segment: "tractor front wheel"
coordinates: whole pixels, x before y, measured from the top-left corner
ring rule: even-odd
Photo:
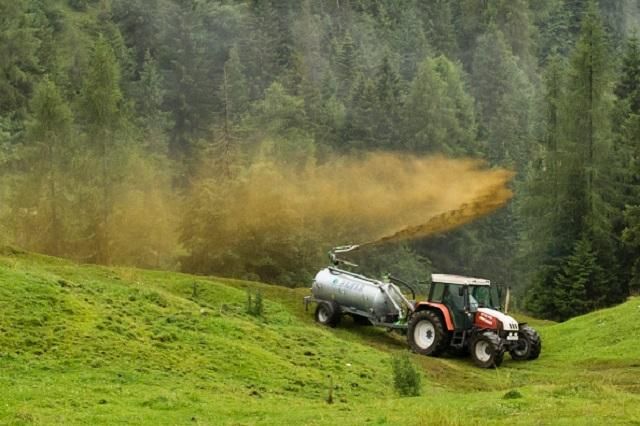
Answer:
[[[504,347],[501,339],[495,332],[485,331],[477,334],[472,340],[470,346],[470,353],[476,365],[482,368],[495,368],[500,366],[503,360],[504,352]]]
[[[542,344],[541,343],[541,338],[535,329],[527,325],[521,325],[519,333],[519,339],[516,346],[509,351],[513,360],[530,360],[537,359],[541,351]]]
[[[436,313],[427,310],[418,312],[413,315],[408,325],[407,338],[409,344],[413,351],[419,354],[437,356],[446,350],[449,344],[448,332],[446,331],[440,318]]]
[[[518,334],[518,340],[514,346],[509,351],[511,358],[517,361],[524,361],[531,358],[534,353],[536,347],[540,347],[540,337],[535,330],[527,325],[522,325]],[[537,353],[540,353],[539,349]]]

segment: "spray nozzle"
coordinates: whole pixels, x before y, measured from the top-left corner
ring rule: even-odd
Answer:
[[[342,264],[348,266],[355,267],[359,266],[357,264],[341,259],[336,256],[337,254],[346,253],[358,249],[360,245],[347,245],[335,247],[329,251],[329,256],[332,263],[336,266]]]

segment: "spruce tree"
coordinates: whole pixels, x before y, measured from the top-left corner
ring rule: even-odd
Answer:
[[[217,141],[213,155],[217,158],[216,162],[225,176],[231,177],[231,169],[238,150],[238,135],[240,123],[248,111],[248,86],[244,74],[242,65],[236,47],[229,49],[229,57],[223,67],[222,81],[219,90],[222,103],[222,111],[218,114],[222,117],[218,120],[221,124],[217,130]]]
[[[97,164],[91,181],[95,186],[93,197],[94,205],[92,224],[92,240],[94,244],[93,259],[99,263],[110,263],[110,221],[116,185],[120,178],[124,165],[122,133],[124,127],[122,107],[123,96],[120,87],[120,71],[113,49],[103,37],[99,37],[95,44],[91,57],[89,71],[84,83],[82,109],[88,143],[91,148],[93,161]]]
[[[564,292],[567,299],[581,296],[571,293],[571,273],[586,275],[590,278],[585,282],[585,294],[582,300],[575,299],[576,307],[581,302],[586,310],[609,305],[625,298],[626,291],[615,254],[615,242],[612,236],[612,218],[615,214],[615,206],[611,203],[616,197],[617,188],[612,185],[611,162],[611,144],[612,140],[610,116],[612,111],[611,92],[610,61],[604,31],[593,2],[582,22],[580,37],[571,56],[569,70],[566,96],[562,104],[560,126],[554,133],[561,135],[561,139],[554,138],[550,141],[560,149],[557,155],[560,163],[555,163],[557,179],[560,183],[557,203],[563,207],[556,212],[553,227],[554,237],[549,244],[550,263],[563,264],[562,269],[549,265],[550,276],[542,277],[532,290],[530,305],[541,312],[553,315],[551,311],[535,301],[544,298],[542,294],[557,286],[556,292]],[[559,307],[555,315],[564,318],[581,312]],[[578,264],[588,272],[577,270]],[[563,295],[554,293],[561,300]],[[606,277],[602,272],[607,267]]]
[[[475,122],[472,102],[470,97],[465,93],[461,71],[458,66],[452,63],[444,57],[440,57],[423,61],[416,76],[409,89],[404,107],[403,140],[407,149],[417,152],[436,152],[456,155],[469,154],[477,150],[475,143]]]
[[[418,9],[425,28],[427,38],[438,54],[444,55],[450,58],[454,58],[457,51],[456,30],[453,24],[453,13],[451,4],[451,0],[434,0],[432,1],[421,1],[417,2],[417,9]]]
[[[69,199],[71,188],[69,184],[72,152],[71,140],[72,132],[72,112],[55,84],[46,77],[36,88],[35,93],[30,105],[31,115],[27,128],[26,141],[21,158],[29,166],[15,191],[12,204],[14,209],[13,220],[17,239],[24,247],[58,256],[62,255],[69,237],[68,232]],[[20,214],[25,211],[31,214]]]
[[[622,62],[619,79],[614,90],[617,96],[615,114],[616,137],[613,155],[615,155],[615,183],[618,197],[614,200],[616,207],[616,213],[620,213],[614,219],[613,232],[620,236],[623,243],[619,248],[617,255],[622,269],[623,282],[630,281],[630,289],[637,292],[640,279],[640,264],[637,260],[640,253],[638,244],[635,237],[638,225],[638,206],[640,202],[640,148],[637,141],[640,136],[640,46],[637,38],[633,37],[628,40]]]
[[[15,119],[24,119],[26,115],[26,108],[35,78],[34,74],[40,73],[37,55],[40,42],[36,37],[36,29],[33,21],[35,16],[28,9],[29,3],[24,0],[0,0],[0,58],[3,58],[0,62],[0,115],[15,115]]]
[[[175,5],[168,15],[168,29],[164,35],[163,44],[171,52],[161,59],[162,65],[167,68],[166,79],[167,94],[165,98],[165,107],[172,112],[173,124],[170,134],[169,146],[171,155],[177,159],[184,179],[176,183],[182,186],[186,185],[186,178],[194,172],[191,160],[199,156],[196,147],[199,139],[209,135],[211,118],[214,112],[217,91],[212,54],[202,21],[204,16],[197,7],[197,3],[190,0]]]
[[[397,126],[401,119],[401,112],[403,100],[402,95],[401,81],[398,74],[391,64],[389,57],[385,56],[378,70],[375,83],[376,98],[374,108],[371,114],[375,131],[375,146],[387,149],[393,149],[397,147],[400,136],[400,126]]]
[[[358,150],[375,148],[378,143],[376,131],[377,126],[375,113],[378,103],[375,82],[360,71],[356,76],[351,90],[346,118],[346,123],[342,137],[347,144],[348,148]]]
[[[555,277],[552,290],[554,309],[546,313],[555,320],[565,320],[573,316],[577,316],[604,305],[606,301],[605,294],[606,277],[603,269],[598,263],[597,255],[593,250],[588,238],[582,238],[576,241],[573,252],[566,260],[560,273]]]
[[[555,257],[567,255],[567,250],[563,251],[563,241],[572,241],[570,237],[565,236],[567,229],[560,221],[563,208],[562,192],[563,184],[561,170],[565,153],[561,148],[563,140],[563,104],[565,97],[564,91],[566,70],[566,60],[555,54],[548,61],[543,74],[543,95],[540,104],[541,129],[538,141],[527,166],[524,180],[519,184],[517,189],[522,195],[515,200],[518,220],[519,240],[518,264],[527,283],[535,282],[548,283],[552,282],[552,277],[542,277],[543,273],[535,271],[542,265],[544,273],[551,271],[547,266],[553,266]]]
[[[524,165],[527,154],[528,139],[529,135],[532,88],[527,76],[523,73],[509,47],[502,32],[494,25],[490,25],[487,33],[479,38],[473,61],[472,74],[474,93],[480,118],[480,137],[487,141],[487,154],[493,164],[515,166],[521,170]]]
[[[223,80],[220,87],[221,97],[223,101],[225,110],[229,120],[234,123],[238,123],[247,111],[248,105],[248,91],[247,82],[244,73],[244,67],[240,59],[238,52],[238,48],[234,46],[229,51],[229,56],[223,67]]]
[[[622,62],[619,79],[615,87],[615,92],[617,96],[615,112],[615,123],[616,136],[614,150],[615,159],[617,164],[616,183],[620,190],[620,197],[617,201],[620,208],[629,205],[637,204],[640,196],[640,150],[637,141],[640,136],[640,45],[638,39],[634,37],[628,40]]]
[[[626,226],[622,234],[622,239],[625,244],[625,253],[628,260],[629,268],[628,274],[629,280],[629,291],[633,294],[640,294],[640,206],[636,205],[634,206],[627,206],[624,212],[625,224]]]
[[[605,33],[595,4],[591,3],[587,13],[582,22],[581,34],[571,58],[570,74],[568,83],[567,130],[568,150],[576,153],[572,161],[568,162],[567,167],[574,178],[568,185],[584,185],[584,190],[579,190],[586,198],[578,203],[585,206],[584,214],[579,211],[571,212],[576,222],[582,221],[583,231],[577,237],[585,232],[593,239],[592,243],[594,248],[599,254],[602,266],[607,266],[614,275],[618,272],[614,255],[615,243],[611,236],[611,218],[614,213],[612,203],[615,198],[617,189],[613,185],[611,170],[612,137],[610,117],[612,112],[611,93],[611,63]],[[612,288],[609,303],[620,298],[619,289]],[[576,192],[571,188],[567,188],[567,196]]]

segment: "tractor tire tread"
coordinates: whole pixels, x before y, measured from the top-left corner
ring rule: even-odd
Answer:
[[[526,336],[531,346],[531,350],[528,359],[530,360],[534,360],[538,358],[541,352],[542,346],[542,342],[540,336],[536,330],[528,325],[523,325],[521,329],[522,334]]]
[[[408,324],[407,337],[408,342],[412,350],[417,353],[424,355],[434,356],[438,356],[445,352],[449,348],[450,337],[449,333],[445,328],[443,322],[438,314],[430,310],[424,310],[413,314]],[[435,342],[432,348],[425,350],[419,347],[414,340],[414,328],[422,320],[428,320],[433,324],[436,335],[435,338]]]
[[[505,347],[501,338],[495,332],[489,331],[481,331],[471,340],[470,350],[473,359],[477,366],[484,368],[497,368],[502,364],[504,357]],[[487,340],[493,349],[494,354],[493,359],[488,362],[483,362],[477,359],[475,355],[475,343],[482,339]]]
[[[320,324],[334,328],[340,323],[341,317],[341,312],[340,307],[337,302],[333,301],[322,301],[317,304],[315,312],[315,320]],[[327,320],[323,321],[320,318],[320,313],[322,309],[328,310]]]

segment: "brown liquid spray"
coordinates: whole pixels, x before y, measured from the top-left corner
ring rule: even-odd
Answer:
[[[492,212],[505,205],[512,196],[508,184],[514,173],[503,169],[489,169],[483,162],[472,159],[451,159],[439,156],[423,157],[390,153],[374,153],[362,156],[340,156],[320,164],[292,165],[267,159],[255,162],[239,177],[232,191],[226,191],[221,201],[218,229],[228,231],[229,239],[220,240],[221,244],[243,243],[238,240],[263,234],[281,236],[280,241],[297,236],[309,236],[315,241],[334,245],[339,242],[369,241],[363,245],[371,245],[423,237],[450,230]]]

